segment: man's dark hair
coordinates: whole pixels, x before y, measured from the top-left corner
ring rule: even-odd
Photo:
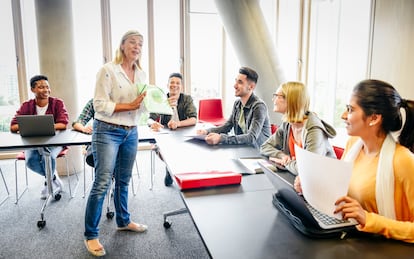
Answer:
[[[37,75],[33,76],[30,80],[30,84],[31,88],[34,88],[37,81],[44,80],[48,81],[48,78],[44,75]]]
[[[246,75],[247,79],[253,81],[255,83],[257,83],[258,77],[258,75],[256,71],[248,67],[242,67],[239,69],[239,73],[245,75]]]
[[[183,79],[181,73],[172,73],[169,75],[169,79],[173,77],[176,77],[181,79],[182,80]]]

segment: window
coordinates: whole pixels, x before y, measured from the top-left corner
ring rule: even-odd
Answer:
[[[234,98],[234,78],[237,74],[239,64],[230,41],[227,37],[217,12],[214,0],[125,0],[121,1],[107,0],[94,0],[88,1],[72,0],[75,37],[75,49],[77,72],[77,84],[80,90],[79,103],[80,109],[93,94],[96,73],[103,63],[103,46],[101,16],[101,4],[109,5],[110,15],[110,22],[103,29],[111,33],[111,52],[116,49],[122,36],[127,30],[136,29],[144,35],[144,46],[142,60],[142,65],[148,76],[147,81],[151,77],[158,86],[165,87],[168,75],[172,72],[180,71],[185,63],[186,75],[192,80],[184,83],[197,104],[200,98],[219,97],[224,99],[225,115],[231,110]],[[328,1],[316,0],[309,1],[293,0],[261,0],[260,5],[275,44],[287,80],[300,80],[298,61],[301,49],[308,52],[302,56],[308,56],[306,78],[311,96],[311,109],[337,128],[342,126],[341,115],[351,90],[355,83],[365,78],[368,58],[371,0],[332,0]],[[20,1],[22,14],[19,18],[12,10],[11,1],[0,1],[0,13],[3,18],[0,28],[3,36],[0,45],[4,62],[0,66],[0,130],[8,130],[10,119],[22,100],[32,96],[25,88],[30,77],[39,72],[36,23],[34,6],[35,0]],[[14,44],[13,19],[22,23],[24,47],[25,66],[19,68],[27,78],[24,86],[19,86],[21,75],[16,69],[16,52]],[[301,21],[308,21],[307,17],[301,17],[301,9],[310,7],[309,30],[301,35]],[[180,3],[185,3],[187,13],[184,27],[190,31],[183,32],[180,22]],[[300,39],[309,35],[308,49],[302,48]],[[148,27],[154,28],[153,42],[150,42]],[[148,13],[147,3],[153,4],[153,14]],[[187,60],[180,60],[184,45]],[[155,50],[149,61],[149,45]],[[155,74],[150,75],[150,63]],[[185,32],[187,42],[181,41]]]
[[[198,100],[202,98],[223,98],[224,114],[226,118],[230,113],[233,105],[234,95],[234,80],[237,75],[239,67],[240,66],[235,54],[233,46],[226,36],[225,32],[213,0],[189,0],[190,5],[189,12],[190,41],[189,44],[190,48],[191,88],[191,94],[198,106]]]
[[[22,17],[21,15],[22,23],[24,48],[25,62],[26,62],[25,66],[26,80],[25,85],[27,89],[28,94],[27,98],[23,98],[23,100],[21,95],[19,100],[24,101],[28,98],[33,98],[34,96],[31,92],[29,82],[30,78],[35,75],[40,73],[39,62],[38,42],[37,33],[35,11],[35,4],[34,0],[28,1],[21,1],[21,9]],[[25,87],[21,85],[20,88]],[[13,19],[16,20],[17,17]]]
[[[148,52],[148,48],[149,44],[153,44],[149,40],[147,28],[148,28],[147,15],[147,1],[127,0],[120,1],[110,0],[110,10],[112,45],[112,55],[115,56],[115,51],[119,45],[123,34],[129,30],[137,30],[143,35],[144,39],[144,44],[142,52],[142,66],[143,70],[147,73],[147,79],[149,78],[148,71],[149,65]]]
[[[300,25],[299,27],[300,17],[300,0],[262,0],[260,3],[265,20],[273,39],[275,43],[277,53],[280,62],[283,69],[286,80],[298,80],[298,74],[299,46]]]
[[[221,97],[220,78],[222,50],[221,48],[222,38],[222,26],[219,20],[215,5],[213,0],[190,0],[190,19],[190,41],[189,43],[190,49],[191,87],[191,94],[195,99],[215,97]]]
[[[180,72],[181,65],[180,54],[180,11],[179,9],[180,5],[178,0],[154,0],[154,33],[155,79],[155,83],[157,86],[164,87],[167,85],[169,75],[174,72]]]
[[[2,17],[2,21],[0,24],[0,30],[2,33],[2,37],[0,41],[0,51],[3,62],[1,62],[0,67],[0,131],[9,131],[10,121],[19,105],[19,97],[16,66],[16,56],[14,42],[13,23],[11,5],[11,1],[0,1],[0,16]]]
[[[103,64],[102,35],[101,23],[100,0],[91,0],[87,1],[75,0],[72,3],[74,27],[74,41],[76,69],[78,93],[78,110],[81,111],[90,98],[93,98],[96,80],[96,75],[98,71]],[[78,118],[76,114],[74,118]]]
[[[311,109],[317,113],[322,118],[333,125],[336,128],[344,127],[341,117],[349,98],[352,89],[355,84],[366,77],[367,69],[369,41],[370,15],[370,0],[333,0],[329,1],[312,1],[311,11],[310,32],[309,57],[308,84],[311,96]]]
[[[39,69],[38,59],[37,36],[36,24],[34,12],[34,1],[25,1],[21,3],[10,1],[2,1],[0,4],[0,14],[3,18],[0,27],[3,36],[0,42],[0,51],[3,61],[0,65],[0,131],[9,131],[10,121],[19,107],[21,102],[31,97],[28,93],[28,82],[30,77],[38,73]],[[15,37],[14,24],[15,22],[17,27],[22,30],[23,38],[18,34],[17,42],[14,41]],[[15,45],[19,46],[18,52]],[[19,75],[16,66],[18,65]]]
[[[231,44],[230,40],[225,40],[224,47],[223,51],[225,60],[224,65],[222,83],[221,82],[222,87],[223,107],[224,117],[227,118],[230,116],[233,106],[234,102],[236,98],[234,89],[235,79],[237,77],[239,68],[240,68],[240,64],[236,56],[235,50]]]

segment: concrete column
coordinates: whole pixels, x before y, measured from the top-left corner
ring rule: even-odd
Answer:
[[[78,106],[77,98],[78,94],[77,90],[74,47],[72,8],[72,2],[65,0],[35,0],[35,6],[39,52],[40,73],[48,76],[51,89],[51,95],[63,99],[69,114],[70,122],[68,126],[71,127],[71,122],[77,118],[79,112],[77,108]],[[69,155],[70,159],[79,171],[79,169],[83,163],[80,154],[80,147],[72,147]],[[58,164],[58,170],[60,174],[67,170],[60,161]]]
[[[258,0],[215,0],[216,6],[224,26],[226,32],[229,37],[241,65],[251,67],[257,71],[259,77],[255,92],[258,96],[264,100],[268,106],[271,123],[279,124],[281,116],[273,111],[272,93],[274,93],[276,89],[284,80],[284,74],[279,61],[271,35],[267,27]]]

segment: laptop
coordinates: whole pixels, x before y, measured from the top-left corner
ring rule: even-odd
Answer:
[[[30,137],[47,136],[51,136],[55,135],[54,118],[52,114],[48,114],[44,115],[16,115],[17,122],[19,126],[19,132],[22,137]]]
[[[264,172],[276,189],[277,191],[274,195],[273,203],[277,206],[285,209],[292,213],[301,220],[303,224],[309,227],[318,227],[326,230],[329,229],[342,228],[355,225],[358,223],[354,220],[342,220],[325,214],[312,207],[304,198],[295,191],[293,187],[294,175],[287,171],[273,171],[266,166],[259,162]]]

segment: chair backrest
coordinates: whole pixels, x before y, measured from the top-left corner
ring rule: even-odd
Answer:
[[[199,101],[199,119],[203,120],[206,119],[211,119],[222,118],[223,116],[222,103],[221,99],[203,99]]]
[[[278,126],[275,124],[271,124],[271,134],[274,134],[277,130]]]
[[[213,98],[214,99],[203,99],[199,101],[199,103],[198,118],[200,122],[209,122],[217,125],[221,124],[225,122],[225,119],[223,113],[222,100]]]
[[[343,155],[344,149],[340,147],[336,146],[333,146],[334,151],[336,155],[337,159],[341,159],[342,155]]]

